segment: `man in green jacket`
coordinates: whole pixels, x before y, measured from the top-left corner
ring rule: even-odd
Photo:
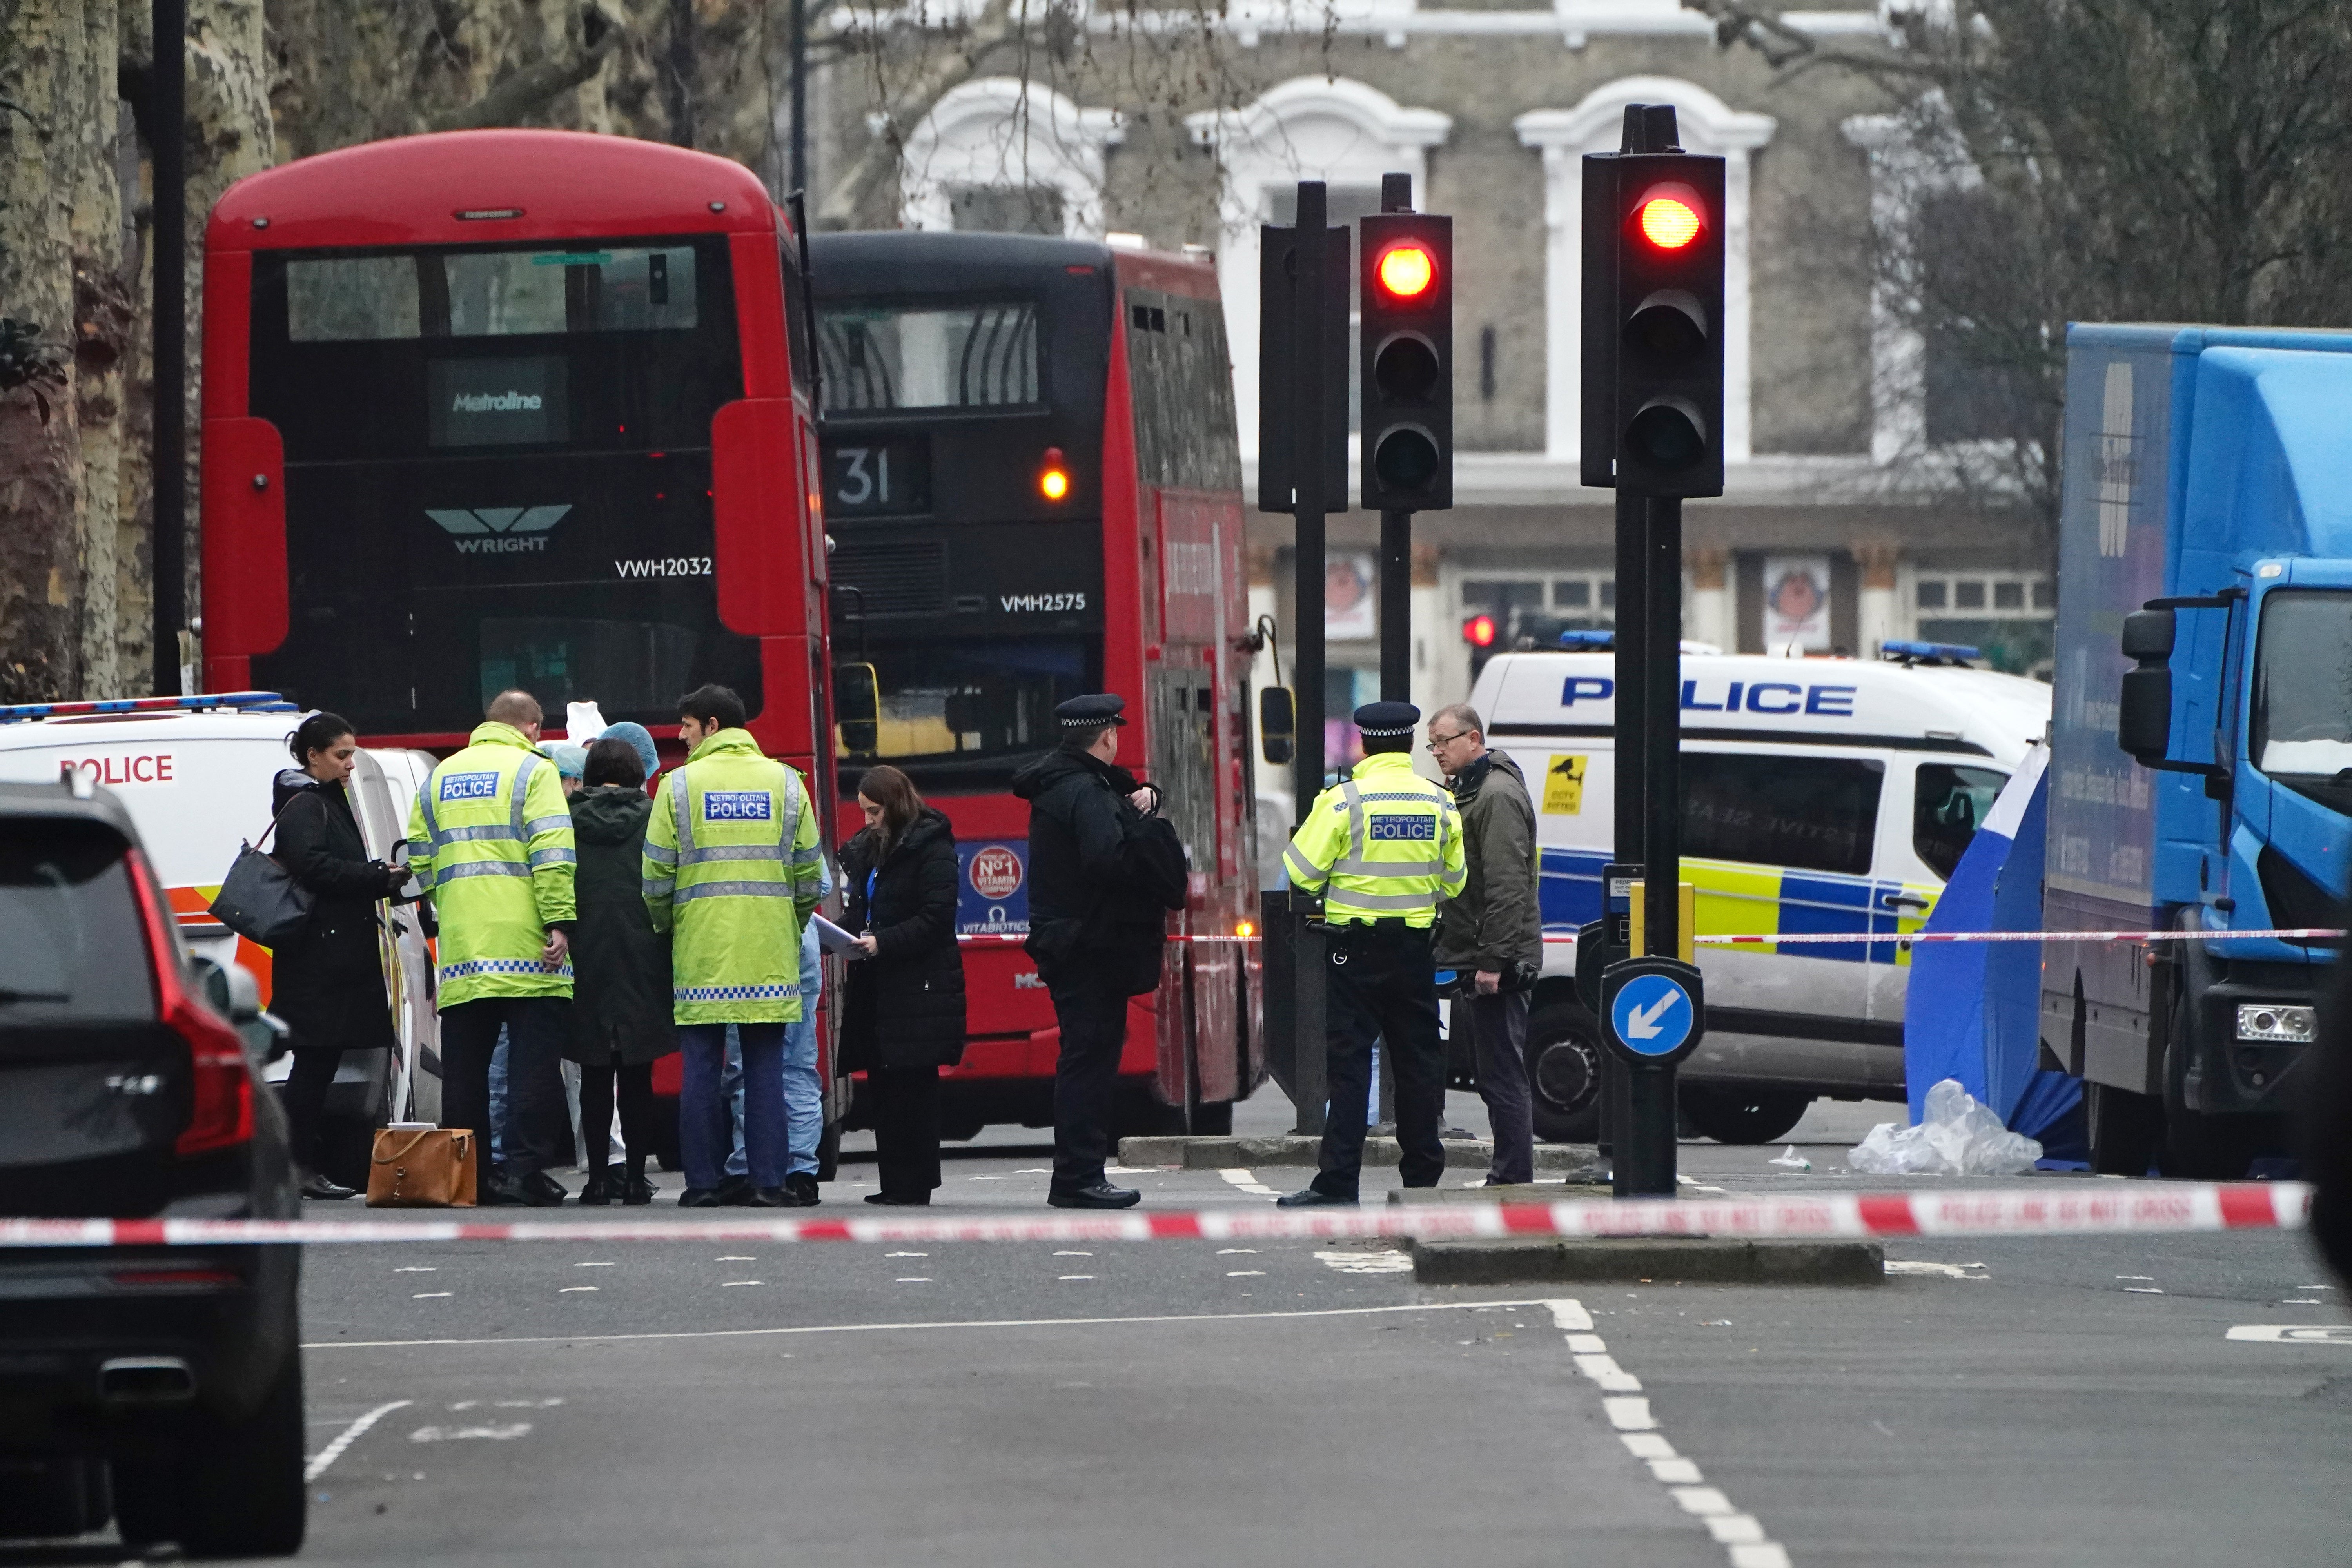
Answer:
[[[1525,1051],[1531,983],[1542,959],[1535,815],[1521,771],[1507,753],[1486,748],[1480,715],[1465,703],[1441,709],[1429,723],[1429,748],[1449,781],[1462,820],[1469,877],[1464,889],[1441,906],[1434,961],[1460,975],[1451,1018],[1473,1036],[1477,1086],[1490,1115],[1493,1150],[1487,1185],[1532,1182],[1532,1109]]]
[[[786,1027],[816,1003],[801,995],[800,928],[821,897],[822,862],[818,813],[798,773],[763,755],[749,731],[742,700],[725,686],[707,685],[679,700],[680,738],[690,749],[687,763],[664,777],[646,831],[643,892],[655,930],[671,934],[674,1016],[685,1062],[680,1104],[680,1151],[687,1184],[681,1206],[715,1206],[732,1139],[730,1110],[721,1089],[728,1026],[736,1026],[742,1053],[745,1149],[752,1206],[803,1206],[805,1198],[786,1189],[787,1136],[782,1075]]]
[[[433,902],[439,924],[436,971],[443,1079],[442,1126],[471,1129],[486,1156],[490,1134],[488,1070],[502,1026],[509,1037],[509,1123],[499,1131],[503,1163],[477,1185],[484,1204],[561,1205],[566,1191],[549,1174],[567,1117],[559,1058],[572,982],[567,942],[575,914],[573,829],[556,766],[537,747],[542,711],[530,693],[510,689],[496,696],[466,747],[435,767],[413,805],[408,831],[412,866]]]

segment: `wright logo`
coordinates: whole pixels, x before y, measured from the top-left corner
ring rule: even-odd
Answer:
[[[526,508],[427,509],[427,516],[452,536],[457,551],[466,553],[485,553],[544,552],[548,533],[572,508],[568,504]]]

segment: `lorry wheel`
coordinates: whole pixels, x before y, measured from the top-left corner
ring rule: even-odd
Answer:
[[[2211,1116],[2186,1105],[2187,1062],[2193,1051],[2194,1015],[2185,985],[2174,1005],[2171,1035],[2165,1059],[2165,1090],[2161,1109],[2163,1126],[2162,1173],[2170,1177],[2200,1180],[2234,1180],[2244,1176],[2260,1146],[2260,1119],[2238,1116]]]
[[[2084,1084],[2084,1111],[2092,1168],[2095,1173],[2138,1177],[2147,1174],[2164,1136],[2164,1108],[2158,1099],[2095,1082]]]
[[[1756,1145],[1778,1141],[1800,1121],[1814,1098],[1801,1089],[1692,1085],[1681,1089],[1679,1111],[1697,1133],[1724,1144]]]
[[[1535,1007],[1528,1018],[1526,1058],[1531,1094],[1534,1130],[1538,1137],[1549,1142],[1591,1143],[1599,1137],[1601,1043],[1597,1021],[1577,1002],[1562,999],[1544,1003]]]

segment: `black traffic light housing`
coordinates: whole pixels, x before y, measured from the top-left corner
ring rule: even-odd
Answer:
[[[1293,363],[1300,310],[1298,253],[1301,241],[1296,226],[1262,225],[1258,510],[1294,513],[1298,479],[1296,454],[1301,433],[1297,428]],[[1352,235],[1345,225],[1323,230],[1325,249],[1320,276],[1322,392],[1326,417],[1321,434],[1322,494],[1326,511],[1348,510],[1346,450],[1348,275]]]
[[[1387,211],[1360,218],[1360,505],[1369,511],[1413,511],[1451,509],[1453,497],[1453,276],[1451,216]]]
[[[1580,465],[1582,483],[1654,497],[1711,497],[1723,493],[1725,160],[1679,151],[1672,107],[1635,105],[1628,107],[1624,151],[1584,158],[1583,356]]]

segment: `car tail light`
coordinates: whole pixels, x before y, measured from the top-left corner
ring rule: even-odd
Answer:
[[[142,909],[162,1021],[188,1045],[191,1061],[191,1113],[188,1124],[176,1140],[175,1152],[184,1157],[247,1143],[254,1137],[254,1084],[243,1042],[233,1027],[185,988],[178,944],[162,898],[140,852],[127,851],[131,880]]]

